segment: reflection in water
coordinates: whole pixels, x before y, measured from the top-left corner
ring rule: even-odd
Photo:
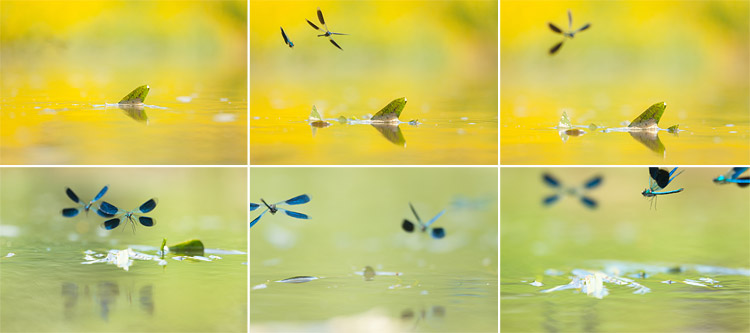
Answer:
[[[597,306],[596,302],[588,302],[586,306],[583,310],[581,314],[581,321],[583,325],[583,331],[588,332],[596,332],[600,331],[599,328],[599,318],[598,313]]]
[[[147,313],[152,316],[154,312],[153,288],[153,285],[146,285],[141,288],[139,294],[139,302],[142,309]]]
[[[406,146],[406,142],[404,137],[398,125],[399,124],[388,124],[384,123],[376,124],[370,124],[377,129],[386,139],[394,144],[401,146]]]
[[[369,123],[374,127],[383,135],[386,139],[394,144],[401,146],[406,146],[406,141],[400,129],[398,124],[388,123]],[[318,128],[325,128],[331,126],[331,123],[324,121],[315,121],[310,123],[313,138],[316,134]]]
[[[73,317],[73,310],[76,306],[78,301],[78,285],[70,282],[64,282],[62,285],[62,292],[61,292],[64,303],[64,317],[69,319]]]
[[[557,313],[555,303],[547,301],[545,300],[543,309],[541,312],[544,319],[542,325],[546,332],[560,332],[560,325],[556,317]]]
[[[119,104],[118,107],[123,110],[126,115],[135,120],[139,122],[148,124],[148,118],[143,105]]]
[[[665,151],[665,147],[658,137],[658,131],[641,130],[628,130],[627,132],[638,141],[643,144],[651,150],[659,154],[663,155]],[[586,131],[579,129],[567,129],[563,130],[558,130],[558,134],[563,142],[566,142],[572,136],[576,137],[585,135]],[[604,133],[608,133],[609,131],[605,129]],[[623,132],[621,131],[615,130],[615,132]]]
[[[414,326],[415,328],[421,320],[426,320],[428,317],[433,318],[441,318],[445,317],[446,311],[444,307],[440,305],[436,305],[431,308],[429,312],[423,308],[420,311],[419,315],[416,319]],[[400,318],[405,321],[409,321],[414,320],[416,315],[414,309],[408,308],[401,311]]]
[[[629,133],[632,137],[638,141],[643,144],[651,150],[655,152],[663,155],[665,151],[665,147],[658,137],[658,131],[631,131],[627,133]]]
[[[115,302],[116,298],[119,294],[119,288],[117,284],[113,282],[106,281],[98,283],[98,291],[99,303],[101,307],[100,313],[100,317],[107,322],[110,310],[110,305]]]
[[[100,307],[99,312],[99,316],[106,321],[108,321],[111,308],[115,305],[120,294],[120,289],[117,283],[110,281],[102,281],[97,284],[97,302]],[[64,317],[71,320],[79,303],[79,285],[71,282],[63,282],[61,294],[63,299],[64,311]],[[140,288],[138,301],[141,309],[151,316],[153,316],[155,305],[153,294],[153,285],[149,284]],[[84,301],[90,299],[88,284],[84,288],[83,297]],[[129,303],[132,302],[132,296],[130,291],[125,293]]]

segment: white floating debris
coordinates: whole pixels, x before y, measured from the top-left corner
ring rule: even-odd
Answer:
[[[188,103],[192,101],[193,97],[191,96],[180,96],[176,98],[179,102]]]
[[[126,250],[120,251],[116,254],[116,258],[115,263],[116,264],[118,268],[122,268],[127,271],[129,271],[129,267],[133,264],[133,262],[130,258],[130,253],[128,253],[133,251],[129,249]]]
[[[542,283],[538,281],[533,281],[535,282],[529,283],[530,285],[538,287],[543,286],[543,284]]]
[[[260,284],[252,287],[252,290],[264,289],[268,287],[267,286],[264,282],[263,284]]]
[[[220,98],[220,101],[222,102],[226,102],[230,99],[226,98]]]
[[[167,261],[162,259],[163,260],[159,260],[158,265],[163,266],[167,265],[168,263]]]
[[[664,280],[666,281],[661,281],[661,283],[669,284],[673,284],[677,282],[670,280]]]
[[[12,252],[10,252],[4,257],[9,258],[15,256],[16,254]]]
[[[236,116],[235,114],[227,113],[220,113],[213,116],[213,121],[216,122],[222,123],[227,122],[231,122],[235,121],[237,117]]]
[[[95,251],[91,250],[88,250],[84,251],[84,255],[85,254],[91,255],[96,253]]]
[[[208,258],[218,260],[222,259],[224,258],[214,255],[209,255]]]
[[[700,278],[698,279],[700,280],[708,283],[715,284],[719,282],[720,281],[713,280],[715,279],[702,277]]]
[[[422,295],[427,295],[429,294],[427,290],[424,290],[419,293]]]
[[[202,256],[193,256],[192,259],[203,261],[208,261],[208,262],[212,261],[212,260],[206,257]]]
[[[699,286],[706,287],[708,286],[704,284],[694,280],[689,279],[685,279],[683,282],[689,285]]]
[[[469,119],[468,117],[461,117],[460,119],[465,121]]]

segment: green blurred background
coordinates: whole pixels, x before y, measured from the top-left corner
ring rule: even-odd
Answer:
[[[169,246],[190,239],[200,239],[207,248],[247,252],[246,168],[1,168],[0,173],[0,266],[0,328],[3,332],[20,331],[221,331],[246,331],[247,307],[247,254],[218,255],[224,259],[209,262],[172,260],[168,255],[166,266],[160,266],[154,261],[135,260],[128,272],[104,262],[82,266],[86,249],[105,254],[110,249],[122,250],[134,245],[151,246],[145,253],[154,255],[165,237]],[[77,206],[65,194],[65,187],[70,187],[86,203],[107,183],[110,189],[102,199],[124,210],[135,209],[151,197],[159,198],[158,206],[148,216],[157,219],[154,227],[136,225],[134,233],[128,223],[108,232],[99,226],[105,220],[92,211],[73,218],[65,218],[60,214],[63,208]],[[44,313],[45,321],[38,320],[39,313]],[[9,253],[16,253],[12,257],[4,258]]]
[[[5,164],[246,164],[247,28],[247,3],[242,1],[82,1],[71,2],[51,1],[3,1],[1,5],[0,48],[0,100],[3,110],[0,120],[0,153]],[[147,108],[148,126],[135,122],[116,107],[105,110],[92,105],[115,103],[136,87],[146,84],[152,88],[145,103],[169,108],[167,110]],[[140,161],[133,162],[133,150],[138,151]]]
[[[501,102],[500,106],[502,154],[501,159],[508,164],[747,164],[750,159],[750,106],[747,93],[750,88],[750,8],[747,1],[501,1]],[[555,126],[565,109],[574,124],[619,127],[623,121],[631,121],[651,105],[662,101],[668,105],[660,127],[666,128],[675,124],[686,130],[678,137],[661,135],[669,153],[665,156],[650,153],[627,135],[617,134],[584,136],[564,145],[555,131],[539,131]],[[549,55],[548,50],[564,38],[548,29],[548,21],[568,31],[567,9],[573,13],[573,30],[591,22],[591,28],[566,41],[556,55]],[[528,154],[530,149],[539,153]]]

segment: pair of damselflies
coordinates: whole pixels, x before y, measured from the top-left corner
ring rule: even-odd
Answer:
[[[141,224],[148,227],[155,225],[155,219],[141,215],[151,212],[156,206],[158,201],[155,197],[147,201],[136,209],[129,211],[122,210],[111,204],[103,200],[96,211],[99,216],[110,219],[105,221],[101,226],[107,230],[111,230],[115,228],[125,221],[131,222],[134,231],[136,219]],[[80,207],[66,208],[62,210],[63,217],[76,217],[82,209],[87,213],[94,205],[94,203],[102,198],[108,190],[108,186],[104,186],[100,191],[91,201],[87,202],[82,201],[71,188],[66,188],[66,195],[73,201],[79,204]]]
[[[278,206],[281,205],[297,205],[304,204],[310,202],[310,198],[307,194],[303,194],[287,200],[282,201],[272,204],[268,204],[264,199],[260,199],[262,203],[266,208],[262,213],[250,222],[250,228],[252,228],[260,219],[265,213],[269,212],[273,215],[279,211],[283,212],[287,215],[299,219],[311,219],[308,215],[301,213],[292,211]],[[262,205],[255,203],[250,203],[250,211],[253,211],[259,208]]]
[[[558,201],[562,196],[566,195],[575,196],[579,198],[582,204],[589,208],[595,209],[598,205],[597,201],[586,195],[586,192],[597,187],[602,183],[603,179],[601,176],[596,176],[586,181],[580,188],[576,187],[564,187],[560,181],[549,173],[545,173],[542,178],[545,184],[553,188],[557,189],[557,193],[548,196],[543,199],[544,205],[550,205]]]
[[[311,27],[323,33],[318,35],[318,37],[327,37],[332,44],[339,49],[344,50],[333,40],[332,35],[346,35],[348,34],[341,33],[331,32],[327,26],[324,19],[321,9],[318,6],[317,11],[317,16],[320,23],[323,27],[320,27],[310,21],[306,19],[307,22]],[[286,45],[293,49],[294,44],[287,35],[282,27],[280,27],[281,31],[281,34]]]

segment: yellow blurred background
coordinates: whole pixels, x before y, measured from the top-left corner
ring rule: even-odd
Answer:
[[[98,98],[114,103],[135,87],[146,83],[162,91],[169,92],[215,85],[242,84],[245,80],[244,68],[246,49],[246,1],[73,1],[3,1],[0,40],[2,44],[2,91],[4,100],[42,90],[50,100],[62,100]]]
[[[246,164],[247,28],[247,3],[243,1],[3,1],[0,5],[0,66],[0,101],[2,105],[0,145],[4,164]],[[106,103],[115,103],[136,87],[147,84],[152,88],[145,103],[167,108],[166,110],[146,109],[148,127],[129,119],[116,107],[105,110],[94,106]]]
[[[515,164],[539,163],[584,164],[642,164],[657,161],[682,164],[748,163],[746,151],[750,148],[750,103],[748,99],[750,62],[750,6],[746,1],[501,1],[500,72],[500,108],[502,160]],[[574,124],[619,127],[623,122],[632,120],[651,105],[663,101],[668,105],[660,127],[666,128],[675,124],[688,131],[672,142],[665,140],[671,160],[663,160],[662,156],[630,154],[631,144],[638,145],[627,136],[586,136],[577,140],[590,148],[567,153],[572,159],[556,155],[562,144],[556,133],[543,133],[537,129],[555,127],[564,109]],[[550,22],[568,31],[568,8],[572,13],[574,30],[590,22],[592,27],[566,40],[556,55],[550,55],[548,50],[564,39],[546,25]],[[532,147],[542,155],[550,156],[546,161],[533,161],[518,154]],[[723,150],[722,156],[741,156],[741,158],[715,160],[716,149]]]
[[[471,151],[472,146],[496,145],[497,99],[497,23],[498,3],[494,1],[321,1],[250,1],[250,68],[251,162],[265,164],[285,163],[350,164],[355,160],[374,164],[381,163],[372,155],[345,158],[328,154],[312,154],[310,129],[301,121],[307,118],[313,105],[327,118],[361,116],[375,113],[395,98],[406,97],[408,102],[401,116],[402,121],[417,119],[429,125],[415,130],[416,134],[405,134],[408,141],[420,134],[432,143],[426,146],[410,144],[406,153],[397,157],[393,164],[421,161],[425,163],[442,163],[420,157],[454,143],[464,147],[468,156],[488,156],[485,152]],[[335,142],[327,144],[315,143],[319,150],[357,152],[361,146],[380,149],[378,135],[371,128],[362,128],[356,137],[342,138],[342,128],[335,126],[319,131],[339,135]],[[458,137],[430,131],[464,117],[478,126],[466,130],[469,135]],[[332,37],[343,50],[339,50],[307,23],[306,19],[321,27],[316,12],[319,6],[330,31],[348,34]],[[484,164],[495,163],[495,154],[490,158],[483,158],[464,163]],[[292,50],[285,44],[280,31],[281,26],[295,46]],[[272,151],[295,158],[286,160],[270,157]],[[383,148],[399,153],[385,141]],[[454,160],[443,164],[463,163]],[[444,157],[455,156],[445,152]]]

